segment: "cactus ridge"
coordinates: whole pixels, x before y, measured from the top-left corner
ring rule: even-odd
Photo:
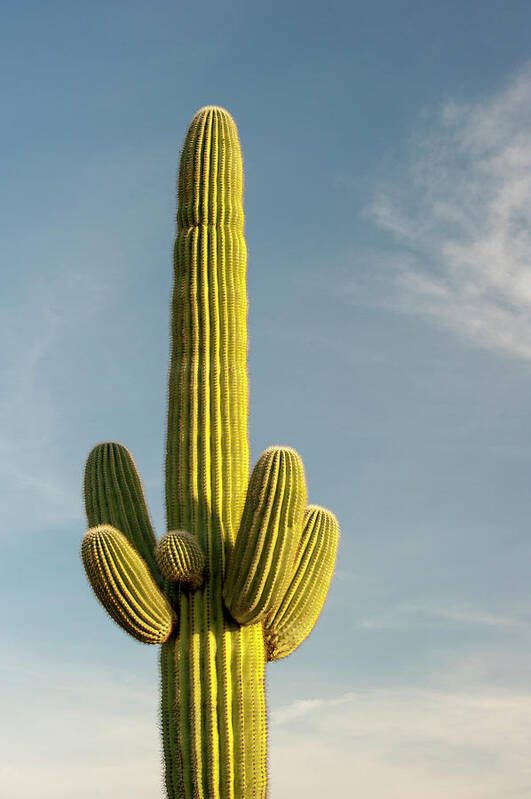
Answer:
[[[111,617],[134,637],[146,643],[160,643],[162,737],[167,799],[265,799],[267,787],[266,758],[267,739],[264,670],[266,661],[284,658],[309,634],[322,608],[333,571],[338,539],[337,520],[328,510],[306,505],[307,495],[303,463],[296,451],[288,447],[270,447],[259,457],[249,480],[247,349],[246,247],[243,232],[243,168],[237,130],[230,113],[216,106],[204,106],[192,119],[182,150],[178,181],[178,204],[174,262],[166,456],[166,494],[167,532],[157,544],[144,496],[141,480],[130,452],[118,442],[101,442],[90,451],[85,468],[84,495],[89,527],[82,544],[82,560],[94,592]]]

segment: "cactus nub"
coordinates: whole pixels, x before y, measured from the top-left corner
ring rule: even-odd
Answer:
[[[247,410],[246,248],[243,233],[243,171],[236,124],[226,110],[210,105],[197,112],[190,125],[182,152],[178,183],[177,235],[175,240],[166,465],[167,533],[156,543],[139,476],[129,451],[116,441],[99,444],[90,452],[85,471],[84,495],[90,529],[83,540],[82,559],[94,591],[113,619],[132,635],[145,643],[161,643],[161,714],[166,787],[168,799],[264,799],[267,785],[264,662],[285,657],[309,634],[324,603],[334,565],[338,536],[338,524],[330,511],[307,505],[303,464],[295,450],[273,446],[260,457],[249,480]]]
[[[159,542],[155,551],[158,567],[163,577],[168,580],[179,582],[185,587],[195,591],[204,581],[205,555],[196,538],[191,534],[184,531],[172,531],[163,536]]]

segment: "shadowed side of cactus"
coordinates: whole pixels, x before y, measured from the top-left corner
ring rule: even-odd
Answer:
[[[85,471],[85,501],[89,527],[83,541],[82,556],[88,578],[98,598],[114,620],[134,637],[147,643],[161,643],[161,712],[166,788],[169,799],[264,799],[267,785],[264,662],[281,658],[293,651],[310,632],[323,605],[334,566],[338,536],[337,522],[331,512],[307,504],[303,463],[292,448],[270,447],[260,458],[248,480],[247,408],[246,249],[243,235],[242,162],[236,126],[227,111],[210,105],[197,112],[186,135],[179,169],[177,231],[175,246],[166,466],[167,533],[156,543],[140,480],[130,452],[114,441],[97,445],[89,455]]]

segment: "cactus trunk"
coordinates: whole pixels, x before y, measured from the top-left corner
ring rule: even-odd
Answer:
[[[166,785],[170,799],[227,799],[264,797],[266,783],[264,670],[265,654],[261,624],[243,627],[232,621],[224,608],[221,592],[225,562],[233,545],[244,502],[248,476],[246,338],[246,249],[243,235],[242,166],[236,128],[230,116],[220,109],[204,108],[193,119],[184,146],[179,177],[179,203],[174,260],[174,279],[166,473],[166,498],[168,530],[184,529],[194,534],[205,551],[208,579],[195,593],[179,592],[179,628],[162,647],[162,718],[166,771]]]

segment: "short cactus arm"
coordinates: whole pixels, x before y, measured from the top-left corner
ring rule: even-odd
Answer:
[[[157,545],[155,552],[158,567],[163,577],[170,581],[174,581],[191,590],[197,590],[204,582],[206,561],[205,554],[196,537],[185,531],[170,531],[163,536]]]
[[[230,557],[224,583],[223,594],[226,605],[234,618],[243,625],[260,621],[279,604],[288,586],[292,575],[302,533],[304,508],[306,501],[306,489],[303,465],[299,455],[290,448],[271,447],[262,454],[254,469],[249,482],[243,514],[233,550]]]
[[[124,630],[137,639],[145,643],[163,643],[170,636],[175,616],[167,599],[157,586],[150,573],[145,562],[122,533],[110,525],[103,524],[89,529],[84,536],[82,544],[82,558],[87,576],[96,595],[109,614]]]
[[[292,653],[310,633],[320,614],[324,604],[334,569],[339,539],[339,527],[336,517],[329,510],[316,506],[308,506],[305,512],[304,529],[293,575],[288,588],[280,604],[263,622],[264,636],[268,661],[278,660]]]
[[[92,449],[87,459],[84,476],[84,496],[87,519],[90,527],[107,523],[122,532],[147,564],[152,575],[161,589],[165,584],[158,570],[154,553],[156,541],[145,500],[142,483],[132,456],[125,446],[116,442],[105,442],[97,445]]]

